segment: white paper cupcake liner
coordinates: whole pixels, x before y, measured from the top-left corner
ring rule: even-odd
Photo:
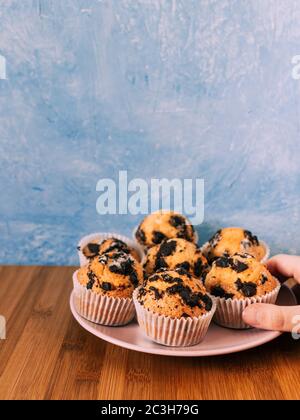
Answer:
[[[90,290],[89,290],[78,282],[77,276],[78,270],[73,275],[73,281],[75,300],[75,307],[78,313],[84,318],[94,323],[109,326],[120,326],[125,325],[132,321],[135,315],[135,308],[132,298],[115,298],[97,294]]]
[[[264,264],[267,262],[270,257],[270,249],[269,245],[265,242],[261,240],[260,241],[259,240],[261,246],[262,245],[265,249],[265,255],[261,261],[260,262]],[[207,257],[210,244],[208,243],[210,242],[206,242],[201,248],[201,251],[205,257]]]
[[[243,313],[246,307],[252,304],[259,303],[271,304],[275,304],[281,287],[280,283],[278,281],[278,286],[271,292],[263,296],[244,299],[241,300],[237,299],[228,299],[216,297],[217,308],[213,319],[215,323],[219,325],[227,328],[236,329],[248,329],[253,328],[247,324],[243,320]]]
[[[81,267],[87,265],[89,261],[83,254],[82,249],[88,244],[92,242],[96,242],[100,243],[106,239],[113,238],[119,239],[127,244],[131,248],[135,250],[138,254],[141,262],[144,256],[143,248],[135,241],[125,236],[116,233],[112,233],[106,232],[107,233],[97,232],[99,233],[94,233],[86,236],[82,238],[78,244],[78,253],[80,265]]]
[[[213,306],[210,312],[200,317],[188,318],[183,318],[177,319],[155,313],[145,308],[138,302],[137,297],[139,288],[134,291],[133,298],[136,310],[139,325],[146,335],[154,341],[165,346],[180,347],[184,347],[196,345],[204,339],[216,309],[216,301],[212,296]]]

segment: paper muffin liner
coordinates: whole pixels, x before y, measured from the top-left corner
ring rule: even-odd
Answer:
[[[260,240],[259,242],[265,249],[265,255],[260,262],[264,264],[267,262],[270,257],[270,253],[271,253],[269,245],[264,241]],[[209,245],[210,246],[209,242],[207,242],[201,247],[201,251],[206,258],[208,254]]]
[[[82,317],[94,323],[109,326],[120,326],[125,325],[132,321],[135,315],[135,307],[132,298],[115,298],[97,294],[80,284],[77,277],[78,271],[73,274],[74,298],[75,308]]]
[[[247,306],[257,303],[275,304],[281,287],[279,281],[277,281],[278,285],[272,292],[270,292],[263,296],[243,299],[228,299],[216,297],[217,308],[213,319],[215,323],[223,327],[234,329],[251,329],[252,327],[247,324],[243,321],[243,313]]]
[[[80,265],[81,267],[87,265],[89,261],[83,254],[82,250],[87,244],[91,242],[96,241],[100,243],[105,240],[111,238],[115,238],[120,240],[124,242],[131,248],[135,250],[138,254],[141,262],[144,256],[143,248],[135,241],[125,236],[115,233],[105,232],[107,233],[98,232],[85,236],[79,241],[78,246],[78,253]]]
[[[212,309],[206,314],[199,317],[189,318],[183,318],[177,319],[155,313],[143,307],[137,299],[139,288],[133,292],[133,299],[135,306],[139,325],[146,335],[154,341],[165,346],[180,347],[184,347],[196,345],[204,339],[216,309],[216,302],[215,298],[211,296],[213,303]]]

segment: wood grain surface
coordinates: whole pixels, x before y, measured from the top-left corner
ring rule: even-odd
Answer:
[[[273,342],[253,350],[228,356],[207,358],[174,358],[143,354],[123,349],[107,343],[93,336],[82,329],[72,317],[69,307],[69,298],[72,286],[71,278],[74,267],[0,267],[0,314],[7,318],[7,340],[0,340],[0,399],[184,399],[300,399],[300,341],[294,341],[288,333]]]

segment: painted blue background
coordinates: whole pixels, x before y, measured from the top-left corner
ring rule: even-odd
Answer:
[[[300,175],[299,115],[300,81],[293,80],[291,58],[300,52],[300,4],[298,0],[24,0],[7,0],[0,3],[0,53],[6,57],[8,80],[0,80],[0,262],[27,264],[76,264],[75,244],[82,235],[99,230],[115,230],[128,234],[140,218],[133,216],[99,216],[96,212],[96,183],[100,177],[117,177],[119,169],[127,169],[130,177],[204,178],[206,183],[206,223],[199,229],[202,241],[217,228],[223,225],[244,225],[270,242],[274,252],[285,251],[300,253],[299,203]]]

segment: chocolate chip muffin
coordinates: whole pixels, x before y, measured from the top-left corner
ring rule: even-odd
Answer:
[[[247,230],[240,228],[231,227],[219,230],[211,239],[203,251],[207,257],[209,262],[212,263],[216,259],[224,255],[233,255],[237,253],[245,253],[250,254],[255,257],[258,261],[262,260],[266,254],[266,249],[260,242],[257,237]]]
[[[192,317],[198,317],[205,314],[211,310],[213,304],[212,300],[207,293],[202,283],[183,270],[179,269],[178,270],[158,272],[146,279],[143,285],[139,290],[137,300],[144,308],[156,313],[173,318]]]
[[[149,248],[161,243],[163,240],[173,238],[181,238],[192,242],[196,242],[196,235],[193,227],[186,217],[177,213],[170,211],[158,211],[160,212],[153,213],[149,215],[142,221],[137,230],[135,235],[138,242],[144,247]]]
[[[116,238],[112,237],[104,240],[100,242],[96,240],[87,244],[87,245],[83,247],[82,252],[87,259],[91,259],[97,255],[100,255],[109,252],[117,251],[127,253],[125,254],[130,254],[138,261],[140,260],[139,256],[136,250],[130,247],[123,241]]]
[[[112,251],[93,257],[90,261],[88,265],[78,270],[77,277],[79,283],[94,293],[116,298],[130,298],[135,288],[141,284],[143,280],[143,270],[141,265],[130,255],[122,251]]]
[[[225,256],[221,257],[214,262],[211,269],[206,278],[205,285],[209,293],[217,297],[228,299],[242,299],[263,296],[273,291],[278,286],[278,282],[271,274],[264,265],[259,262],[256,258],[248,254],[236,254],[232,256]]]
[[[162,269],[172,270],[174,269],[181,268],[185,270],[195,277],[204,280],[209,268],[206,258],[202,254],[197,245],[184,239],[179,238],[164,240],[161,244],[154,246],[148,250],[143,267],[145,271],[146,277]]]

